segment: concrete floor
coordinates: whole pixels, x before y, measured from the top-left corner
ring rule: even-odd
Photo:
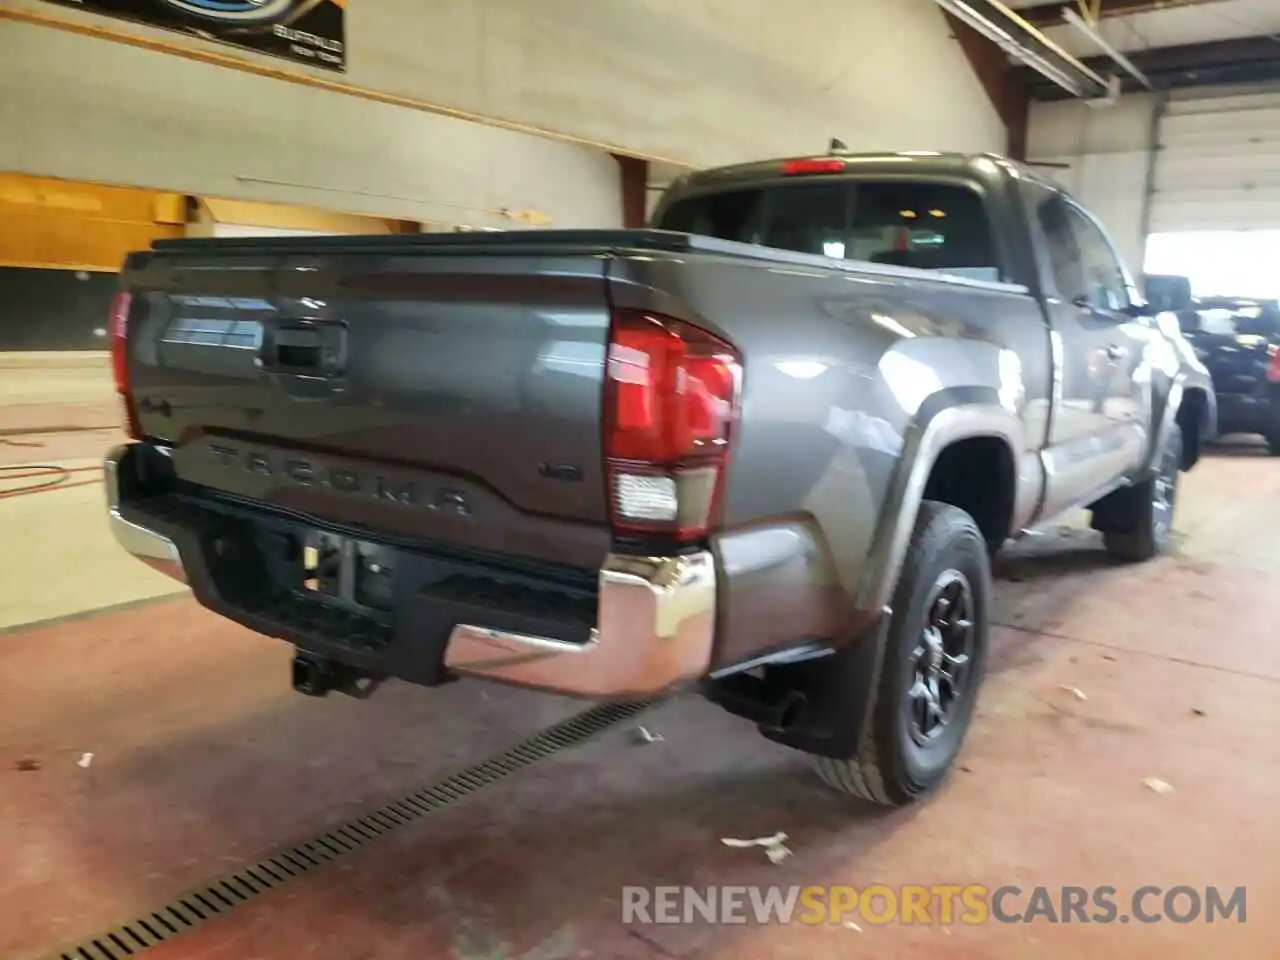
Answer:
[[[1267,589],[1280,557],[1280,466],[1250,445],[1217,451],[1184,481],[1175,551],[1137,568],[1109,565],[1092,533],[1068,526],[1016,546],[999,564],[996,652],[960,768],[935,798],[909,810],[885,813],[847,802],[816,782],[799,756],[761,740],[748,726],[693,698],[665,703],[639,721],[664,739],[639,746],[632,723],[555,756],[146,952],[156,958],[515,958],[1053,957],[1280,957],[1280,870],[1280,744],[1279,593]],[[113,549],[102,528],[100,486],[89,485],[0,500],[0,532],[21,547],[0,580],[0,958],[35,958],[166,902],[175,894],[435,781],[581,709],[581,704],[468,682],[428,692],[390,684],[369,701],[303,699],[287,689],[288,650],[213,617]],[[1114,885],[1121,900],[1141,885],[1248,887],[1248,923],[1046,925],[631,926],[621,924],[621,887],[684,884],[867,884]],[[0,446],[0,462],[90,463],[111,440],[111,431],[8,435],[39,447]],[[775,866],[757,849],[729,849],[719,839],[782,832],[794,856]],[[1162,795],[1142,785],[1153,776],[1174,787]]]

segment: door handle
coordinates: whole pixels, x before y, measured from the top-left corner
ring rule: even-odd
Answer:
[[[1110,344],[1105,349],[1105,354],[1109,362],[1113,364],[1123,361],[1128,355],[1128,350],[1124,347],[1118,344]]]

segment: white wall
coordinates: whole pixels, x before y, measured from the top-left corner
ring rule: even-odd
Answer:
[[[934,0],[814,0],[796,5],[766,0],[362,0],[349,6],[347,83],[524,124],[631,153],[701,166],[823,149],[832,135],[856,149],[1001,150],[1005,132]],[[431,117],[40,29],[0,21],[0,113],[8,113],[0,164],[44,173],[95,166],[128,174],[127,181],[201,188],[226,195],[318,203],[316,194],[246,186],[233,179],[238,173],[403,196],[400,204],[369,197],[352,209],[405,216],[405,203],[498,201],[558,208],[557,226],[618,217],[604,180],[617,181],[603,152],[541,146],[509,133],[471,131]],[[27,0],[0,0],[0,7],[30,10],[254,60],[254,55],[119,21],[109,21]],[[263,59],[277,69],[305,72],[310,68]],[[71,126],[66,111],[75,110],[84,129]]]
[[[135,48],[0,20],[0,170],[172,190],[199,195],[302,204],[348,212],[480,226],[520,227],[488,209],[533,209],[549,213],[554,227],[608,227],[622,224],[618,165],[608,154],[595,149],[334,94]]]
[[[1003,149],[1004,131],[935,0],[629,0],[368,0],[350,6],[350,80],[360,85],[418,95],[453,106],[618,145],[652,157],[709,165],[820,149],[835,135],[856,149]]]
[[[1076,101],[1033,104],[1028,139],[1028,155],[1031,160],[1068,164],[1067,170],[1046,168],[1040,171],[1055,178],[1104,222],[1127,265],[1136,277],[1141,277],[1146,240],[1143,225],[1151,152],[1152,121],[1157,102],[1153,95],[1124,96],[1112,106],[1092,106]]]

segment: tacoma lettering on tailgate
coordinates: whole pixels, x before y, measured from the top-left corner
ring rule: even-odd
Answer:
[[[337,493],[465,516],[472,513],[471,503],[462,491],[446,487],[424,488],[412,480],[391,478],[378,474],[366,475],[350,469],[317,462],[290,455],[273,455],[258,451],[242,449],[224,444],[210,444],[208,448],[222,466],[264,476],[275,477],[303,487],[321,487]]]

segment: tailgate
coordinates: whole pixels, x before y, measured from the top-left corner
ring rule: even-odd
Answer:
[[[449,248],[322,247],[294,251],[268,241],[259,250],[241,243],[164,248],[132,262],[124,277],[135,303],[129,334],[131,390],[143,434],[173,444],[177,475],[189,482],[332,521],[534,556],[589,560],[608,540],[599,415],[609,319],[604,276],[607,260],[599,251],[521,251],[506,243],[489,250],[475,243]]]

